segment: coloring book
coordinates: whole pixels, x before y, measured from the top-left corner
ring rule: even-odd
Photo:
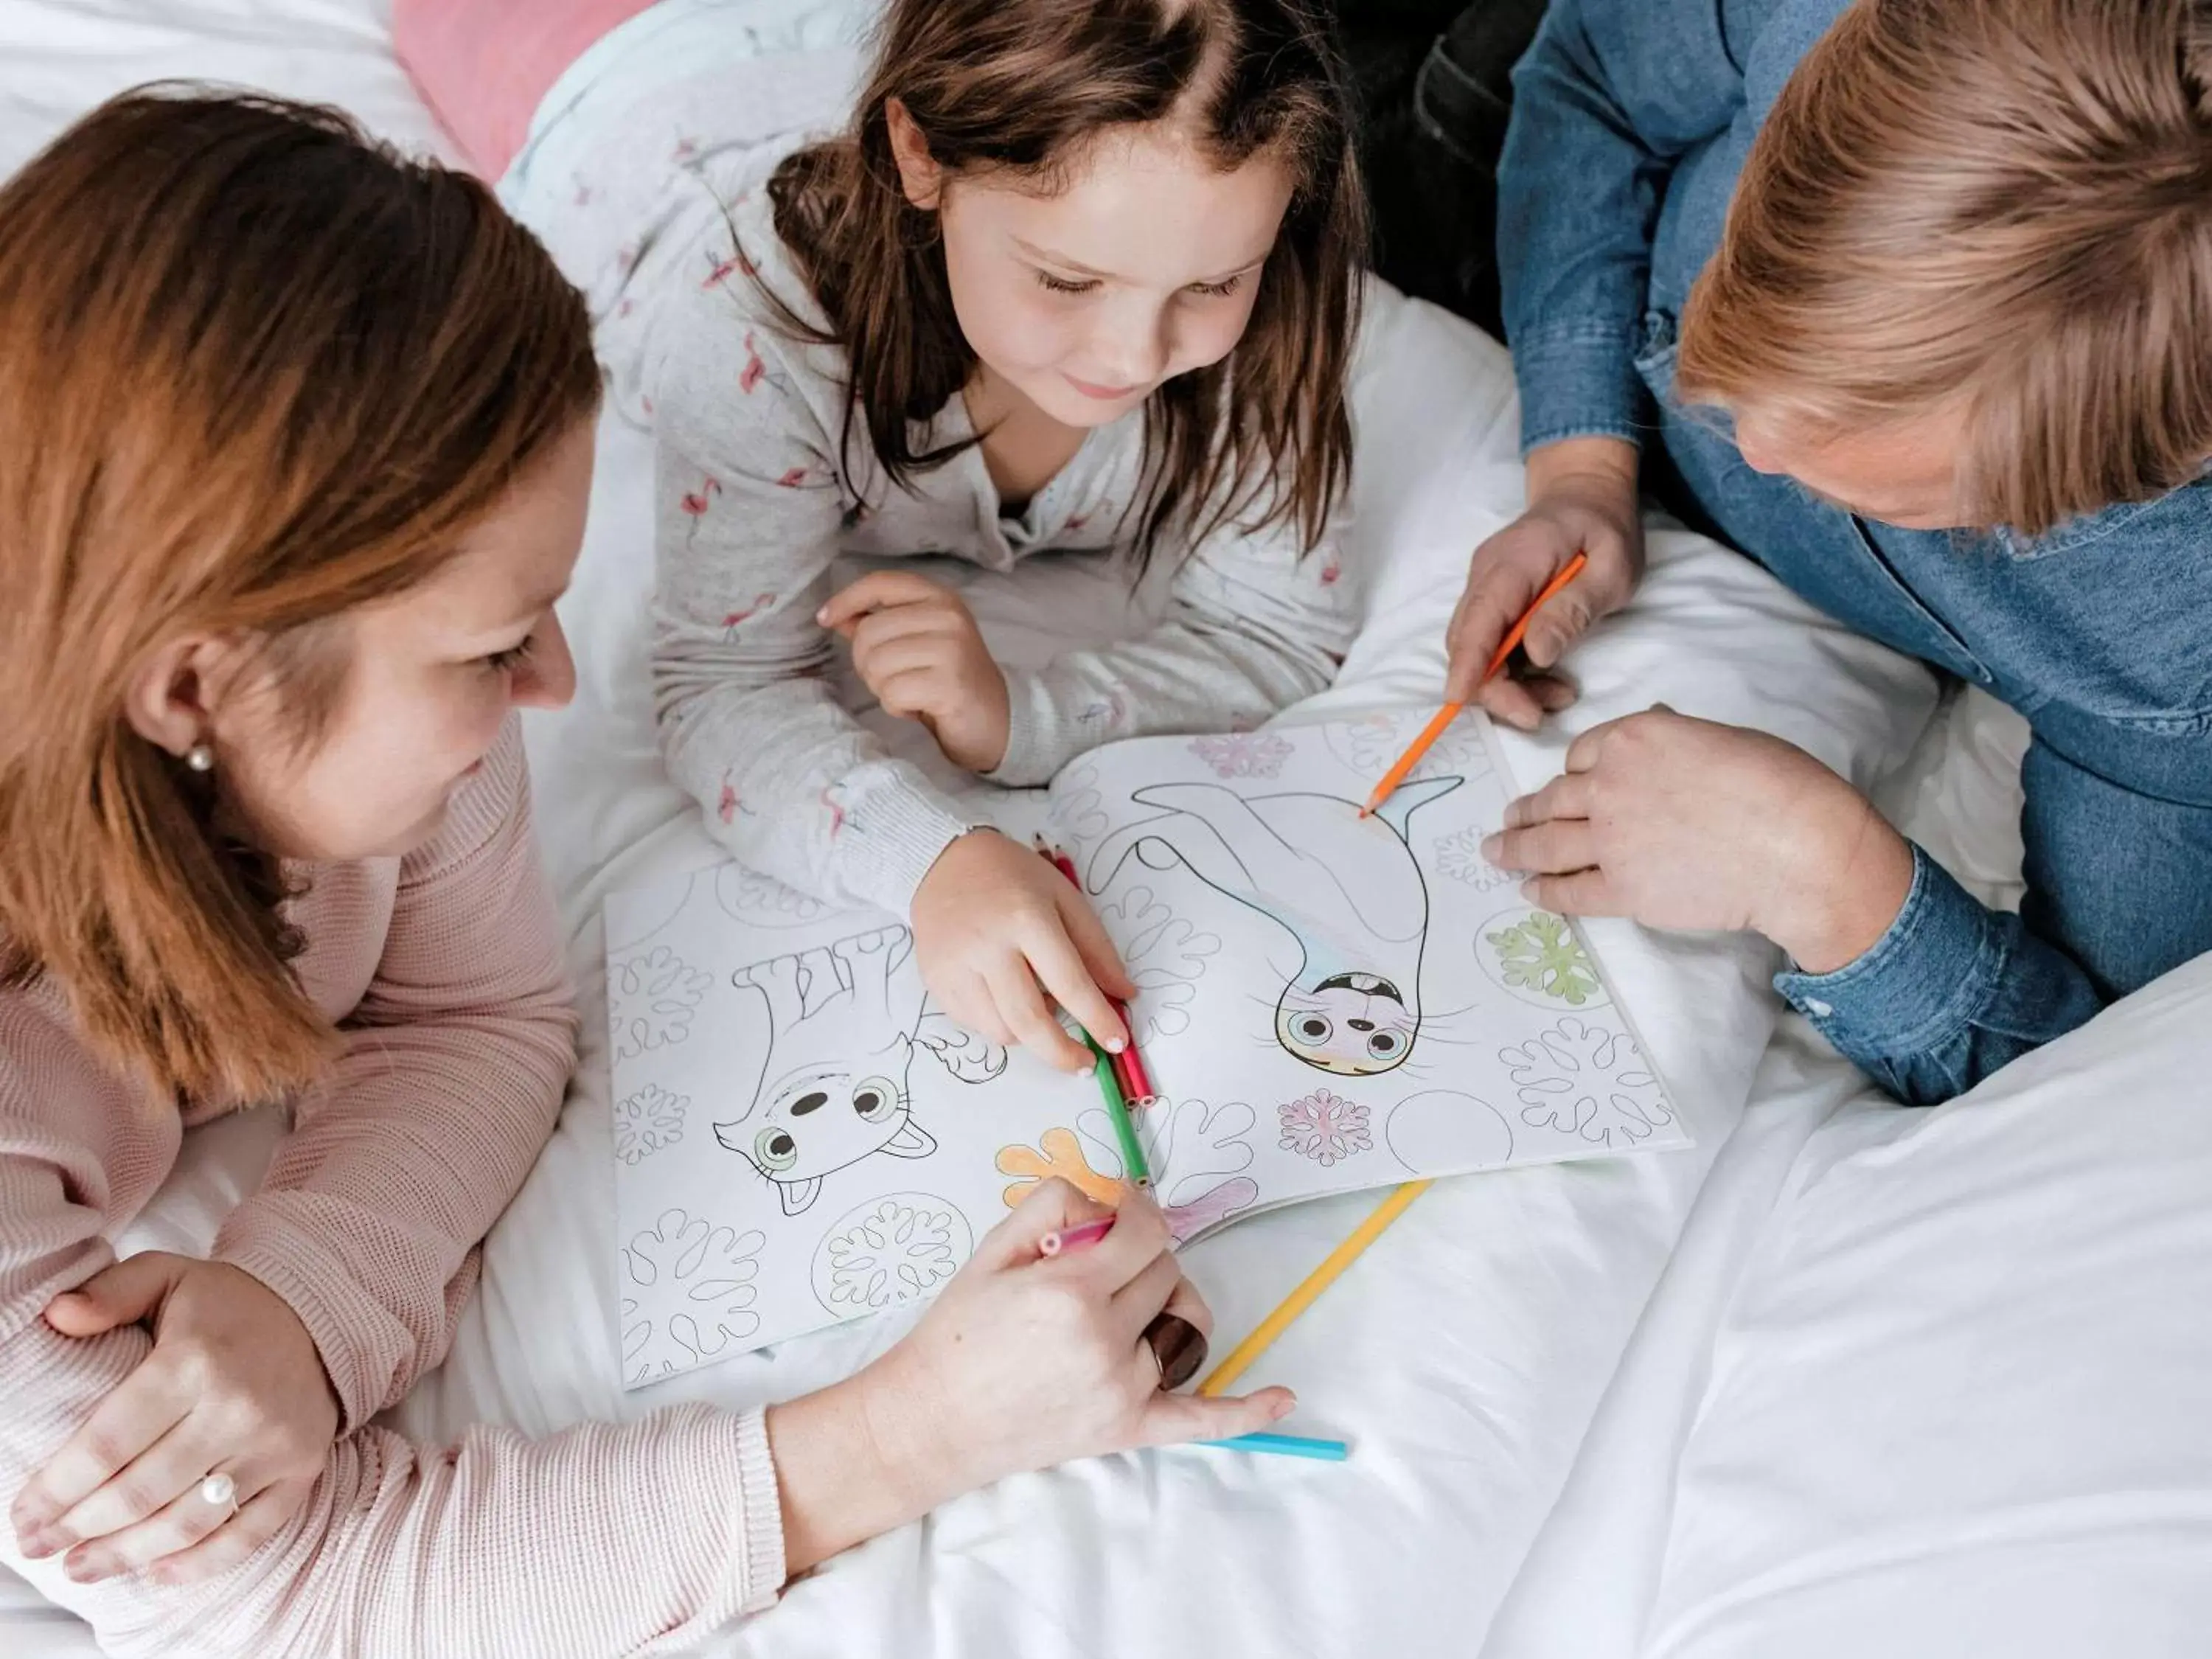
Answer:
[[[1483,716],[1465,714],[1373,817],[1358,805],[1424,720],[1412,712],[1228,736],[1133,739],[1091,750],[1036,798],[1009,797],[1007,831],[1066,853],[1139,988],[1130,1020],[1159,1101],[1132,1115],[1178,1242],[1274,1205],[1414,1178],[1690,1144],[1678,1115],[1580,934],[1566,920],[1531,908],[1478,850],[1513,793]],[[625,1382],[633,1387],[833,1323],[927,1298],[1038,1180],[1055,1175],[1110,1200],[1123,1168],[1098,1085],[966,1032],[932,1003],[906,926],[884,915],[836,910],[733,864],[609,899],[606,919]]]

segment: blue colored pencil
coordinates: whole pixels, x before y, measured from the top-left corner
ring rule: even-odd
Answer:
[[[1203,1441],[1196,1443],[1210,1447],[1285,1455],[1333,1462],[1346,1461],[1350,1450],[1346,1442],[1262,1431],[1225,1439]]]

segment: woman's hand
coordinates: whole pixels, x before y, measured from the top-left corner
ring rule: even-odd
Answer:
[[[1239,1436],[1279,1419],[1296,1403],[1287,1390],[1273,1387],[1242,1398],[1212,1399],[1162,1392],[1159,1366],[1143,1331],[1164,1309],[1209,1332],[1212,1316],[1170,1253],[1167,1222],[1150,1199],[1129,1190],[1111,1231],[1090,1249],[1041,1258],[1042,1237],[1108,1213],[1065,1181],[1043,1182],[1006,1220],[993,1230],[909,1334],[858,1376],[825,1392],[771,1410],[768,1424],[783,1498],[787,1563],[793,1572],[963,1493],[1013,1474],[1137,1446]]]
[[[155,1339],[148,1358],[106,1396],[83,1426],[27,1482],[11,1508],[11,1520],[25,1555],[40,1559],[66,1550],[65,1571],[81,1583],[147,1568],[161,1583],[193,1583],[229,1569],[271,1537],[304,1500],[326,1462],[339,1420],[339,1407],[313,1338],[289,1304],[247,1273],[225,1264],[152,1251],[122,1260],[48,1304],[44,1317],[64,1337],[87,1338],[145,1320]],[[211,1503],[201,1486],[211,1475],[228,1476],[235,1498]]]
[[[1829,973],[1855,959],[1882,937],[1903,906],[1914,875],[1911,848],[1848,782],[1802,750],[1767,734],[1681,716],[1662,708],[1593,727],[1571,744],[1563,776],[1508,805],[1503,832],[1484,842],[1484,856],[1503,869],[1535,872],[1522,890],[1532,902],[1566,915],[1626,915],[1651,927],[1674,929],[1753,929],[1780,945],[1807,973]]]
[[[911,573],[884,571],[866,576],[834,594],[817,612],[817,621],[848,641],[856,672],[887,713],[923,723],[951,762],[978,775],[995,769],[1005,759],[1010,732],[1010,702],[1005,675],[988,651],[972,614],[961,599],[949,589]]]
[[[1528,461],[1529,505],[1522,516],[1481,544],[1473,555],[1467,584],[1449,629],[1448,701],[1478,702],[1495,718],[1522,730],[1534,729],[1543,714],[1564,708],[1575,699],[1573,686],[1544,672],[1522,678],[1503,673],[1485,684],[1480,678],[1505,635],[1548,582],[1580,551],[1589,559],[1582,574],[1536,612],[1520,647],[1534,668],[1548,671],[1589,625],[1626,603],[1644,572],[1644,547],[1637,486],[1638,453],[1634,446],[1616,439],[1577,437],[1533,451]]]
[[[911,906],[917,960],[927,985],[953,1018],[995,1042],[1024,1045],[1063,1070],[1086,1070],[1092,1058],[1065,1030],[1047,1005],[1047,994],[1110,1051],[1125,1047],[1128,1035],[1108,997],[1128,999],[1137,993],[1101,923],[1084,896],[1048,860],[993,830],[977,830],[951,842],[923,878]]]

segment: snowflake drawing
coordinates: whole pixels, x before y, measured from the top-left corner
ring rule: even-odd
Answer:
[[[1482,856],[1480,847],[1486,832],[1479,828],[1472,826],[1438,839],[1433,846],[1437,868],[1441,874],[1468,885],[1478,892],[1488,891],[1517,882],[1521,878],[1492,864]]]
[[[1399,718],[1392,714],[1380,713],[1348,720],[1330,723],[1323,728],[1324,741],[1336,758],[1357,776],[1371,779],[1379,776],[1406,747],[1399,738]]]
[[[1401,756],[1426,720],[1425,714],[1382,712],[1328,725],[1323,728],[1325,740],[1333,755],[1355,775],[1371,781],[1381,775]],[[1415,780],[1453,775],[1472,779],[1488,775],[1494,769],[1478,718],[1468,716],[1454,722],[1437,738],[1411,775]]]
[[[1176,1036],[1188,1028],[1197,984],[1222,945],[1218,935],[1199,930],[1141,885],[1134,885],[1098,908],[1120,944],[1124,963],[1140,990],[1131,1006],[1131,1015],[1143,1029],[1134,1034],[1140,1044],[1155,1037]]]
[[[1279,1146],[1328,1167],[1372,1147],[1368,1108],[1345,1099],[1324,1089],[1279,1107],[1280,1136]]]
[[[1269,732],[1252,732],[1220,736],[1202,737],[1193,739],[1188,747],[1223,780],[1243,777],[1273,779],[1279,776],[1283,764],[1296,752],[1292,744],[1279,735]]]
[[[759,1328],[755,1284],[764,1235],[756,1229],[744,1233],[671,1207],[650,1228],[637,1233],[622,1252],[625,1282],[621,1310],[624,1376],[633,1388],[738,1352]]]
[[[734,864],[722,866],[715,876],[717,901],[726,913],[750,925],[774,927],[798,927],[810,923],[829,913],[830,907],[822,901],[790,888],[773,878]]]
[[[836,1222],[816,1249],[811,1277],[817,1299],[832,1315],[848,1316],[907,1305],[930,1295],[966,1261],[972,1251],[972,1235],[963,1212],[944,1200],[927,1194],[904,1192],[872,1200]]]
[[[1656,1079],[1632,1036],[1625,1031],[1571,1016],[1524,1043],[1500,1049],[1500,1058],[1515,1083],[1524,1123],[1574,1135],[1585,1142],[1610,1148],[1633,1146],[1674,1121]]]
[[[689,1036],[692,1018],[714,980],[709,971],[694,969],[664,945],[615,965],[610,970],[611,1035],[617,1060],[631,1059],[649,1050],[680,1043]]]
[[[1062,773],[1051,789],[1047,825],[1052,842],[1064,848],[1072,848],[1074,844],[1103,837],[1110,825],[1097,785],[1098,774],[1095,766],[1086,763]]]
[[[1164,1101],[1134,1115],[1133,1123],[1155,1178],[1155,1190],[1168,1208],[1194,1205],[1206,1193],[1249,1166],[1255,1156],[1249,1139],[1257,1118],[1249,1104],[1236,1102],[1213,1105],[1197,1100]],[[1076,1122],[1084,1156],[1092,1166],[1119,1176],[1124,1170],[1113,1124],[1102,1109],[1080,1112]]]
[[[1501,985],[1530,1000],[1549,1000],[1577,1007],[1601,1005],[1608,1000],[1594,965],[1581,941],[1564,918],[1545,911],[1526,910],[1504,914],[1481,932],[1477,951],[1485,968]]]
[[[615,1152],[623,1164],[634,1166],[650,1154],[680,1140],[690,1102],[688,1097],[672,1093],[656,1084],[647,1084],[645,1087],[616,1103],[613,1112]]]

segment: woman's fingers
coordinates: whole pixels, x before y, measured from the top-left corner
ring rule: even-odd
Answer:
[[[141,1571],[166,1557],[198,1544],[244,1513],[235,1498],[212,1502],[202,1489],[202,1477],[194,1478],[187,1487],[148,1516],[105,1535],[97,1536],[71,1550],[64,1563],[64,1570],[75,1583],[93,1583],[120,1573]]]
[[[189,1259],[166,1252],[148,1250],[116,1261],[71,1291],[53,1297],[45,1310],[46,1322],[61,1335],[80,1338],[92,1336],[152,1316],[189,1264]]]
[[[1116,1325],[1133,1340],[1159,1315],[1166,1310],[1176,1284],[1183,1278],[1181,1265],[1172,1255],[1164,1251],[1144,1266],[1135,1276],[1112,1294],[1111,1305]]]
[[[1059,1176],[1041,1180],[1007,1217],[985,1235],[972,1258],[981,1266],[1001,1267],[1029,1266],[1041,1260],[1041,1243],[1046,1235],[1102,1218],[1113,1212]]]
[[[204,1413],[181,1422],[155,1443],[65,1513],[47,1529],[50,1537],[88,1540],[108,1539],[165,1510],[181,1498],[194,1493],[225,1452],[206,1431]]]
[[[295,1479],[275,1483],[241,1506],[232,1521],[204,1539],[158,1561],[149,1571],[156,1581],[168,1585],[204,1582],[234,1568],[278,1532],[312,1491],[313,1480]]]
[[[148,1359],[106,1395],[85,1424],[26,1483],[11,1509],[11,1521],[26,1554],[34,1559],[52,1555],[88,1534],[62,1524],[64,1517],[176,1426],[189,1413],[191,1401],[173,1366]]]
[[[1560,874],[1588,869],[1597,864],[1595,831],[1586,819],[1555,817],[1525,829],[1504,830],[1484,842],[1483,855],[1498,868],[1510,871]]]
[[[1532,876],[1521,888],[1522,896],[1534,906],[1561,915],[1601,916],[1629,914],[1613,891],[1605,873],[1601,869],[1586,868],[1569,873]]]
[[[1164,1311],[1177,1316],[1193,1325],[1203,1336],[1211,1337],[1214,1323],[1210,1307],[1189,1279],[1185,1277],[1179,1279],[1165,1304]]]
[[[1195,1395],[1155,1392],[1146,1407],[1139,1443],[1160,1445],[1197,1440],[1226,1439],[1262,1430],[1287,1415],[1296,1407],[1295,1396],[1286,1388],[1271,1387],[1246,1396],[1209,1398]],[[1139,1356],[1139,1364],[1150,1364],[1149,1356]]]

